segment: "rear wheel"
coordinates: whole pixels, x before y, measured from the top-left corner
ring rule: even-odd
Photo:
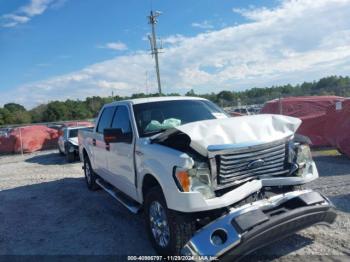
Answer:
[[[86,155],[84,158],[84,172],[85,178],[87,185],[87,186],[90,190],[94,191],[98,189],[100,188],[96,182],[97,176],[94,172],[91,166],[91,164],[89,159]]]
[[[156,251],[161,255],[179,255],[182,248],[193,235],[196,230],[195,223],[191,217],[179,214],[167,208],[166,202],[161,189],[158,187],[150,189],[145,198],[145,216],[147,232],[152,244]]]

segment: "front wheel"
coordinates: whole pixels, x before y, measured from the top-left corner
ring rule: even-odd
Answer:
[[[63,156],[66,154],[61,150],[60,146],[58,146],[59,153],[62,157]]]
[[[93,191],[97,190],[99,187],[97,183],[96,184],[96,179],[97,177],[92,168],[91,165],[89,158],[85,156],[84,159],[84,172],[85,178],[87,185],[88,188]]]
[[[145,201],[145,216],[147,232],[152,244],[158,254],[165,256],[168,255],[179,255],[182,248],[193,235],[196,229],[194,220],[188,216],[180,215],[174,211],[168,209],[162,191],[159,187],[155,187],[146,194]]]
[[[69,152],[69,150],[66,154],[66,161],[69,163],[71,163],[75,161],[75,153],[73,152]]]

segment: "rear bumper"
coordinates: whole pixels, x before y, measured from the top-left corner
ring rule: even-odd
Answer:
[[[216,220],[199,230],[182,249],[182,254],[188,256],[213,257],[219,257],[230,261],[238,259],[260,248],[310,226],[317,224],[331,224],[335,220],[336,216],[333,206],[328,199],[317,192],[307,190],[302,191],[296,191],[285,194],[272,197],[268,199],[258,201],[233,210],[226,215]]]

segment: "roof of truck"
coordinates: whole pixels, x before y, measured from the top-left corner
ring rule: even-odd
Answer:
[[[184,100],[206,100],[203,98],[198,97],[180,96],[166,96],[162,97],[155,97],[141,98],[133,99],[118,101],[112,103],[109,105],[118,104],[122,102],[128,102],[134,104],[139,104],[164,101]]]

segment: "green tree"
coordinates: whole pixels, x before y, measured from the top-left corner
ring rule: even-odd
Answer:
[[[11,124],[15,122],[13,114],[11,114],[11,113],[8,109],[4,108],[0,108],[0,115],[2,120],[0,121],[2,121],[2,125],[9,124]]]
[[[46,122],[60,121],[65,120],[69,120],[68,117],[69,113],[67,107],[64,102],[55,101],[48,104],[46,109],[43,113],[43,120]]]
[[[94,97],[90,97],[86,98],[85,103],[89,112],[92,117],[96,117],[98,114],[100,110],[104,104],[104,102],[103,98],[95,96]]]
[[[22,105],[15,103],[7,103],[2,110],[2,120],[3,124],[19,124],[30,123],[31,121],[31,117],[30,115]]]
[[[193,89],[189,90],[185,95],[186,96],[193,96],[191,97],[197,96],[194,91]]]
[[[72,120],[85,119],[90,118],[92,117],[92,113],[89,110],[86,104],[80,101],[67,100],[65,103],[66,106],[68,111],[68,115],[67,117]]]
[[[35,123],[45,122],[44,121],[43,116],[44,112],[47,108],[47,104],[42,104],[30,110],[29,112],[32,118],[32,122]]]
[[[26,110],[22,105],[15,103],[8,103],[4,105],[4,109],[5,108],[11,112],[22,111],[26,111]]]
[[[0,108],[0,125],[5,125],[6,123],[5,114],[5,110],[7,109]]]

